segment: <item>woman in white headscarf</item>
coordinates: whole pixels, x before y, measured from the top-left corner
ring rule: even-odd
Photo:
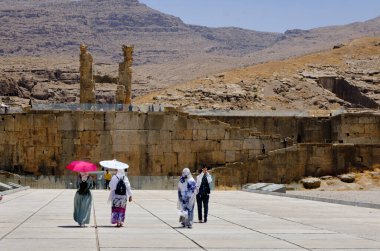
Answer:
[[[89,174],[85,172],[81,172],[77,179],[77,186],[78,190],[77,191],[74,198],[74,211],[73,215],[74,219],[82,228],[86,225],[84,224],[89,224],[90,220],[92,200],[92,195],[90,191],[92,187],[93,183],[91,176],[89,176]]]
[[[116,224],[117,227],[122,227],[125,219],[125,213],[126,209],[127,201],[132,202],[132,195],[130,183],[128,178],[125,174],[124,169],[118,170],[116,175],[113,176],[109,184],[110,190],[110,195],[109,200],[112,201],[111,224]],[[119,187],[123,184],[119,185],[118,184],[120,180],[125,186],[121,188]]]
[[[197,191],[196,187],[196,183],[191,174],[189,168],[184,168],[182,174],[178,183],[178,209],[180,212],[180,221],[183,227],[192,228],[194,207]]]

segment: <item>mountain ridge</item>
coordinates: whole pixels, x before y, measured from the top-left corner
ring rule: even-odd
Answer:
[[[122,61],[121,44],[134,44],[133,81],[133,95],[138,96],[174,85],[227,70],[290,57],[321,51],[362,36],[380,36],[380,17],[365,21],[346,25],[318,28],[304,31],[295,29],[282,33],[254,31],[233,27],[212,28],[186,24],[180,18],[162,13],[134,0],[105,0],[91,1],[49,0],[47,1],[5,0],[0,3],[0,74],[0,82],[6,86],[17,86],[13,88],[0,88],[0,96],[15,94],[24,99],[33,98],[37,103],[47,97],[50,102],[77,102],[78,84],[76,75],[69,81],[54,78],[51,74],[57,70],[65,72],[78,72],[79,64],[78,59],[80,42],[86,43],[94,59],[94,70],[96,75],[105,75],[111,78],[117,77],[118,62]],[[24,78],[36,84],[26,92],[18,84]],[[65,90],[61,95],[41,95],[44,89],[54,90],[58,89]],[[44,78],[31,72],[37,69],[47,72]],[[115,85],[108,85],[110,94],[115,89]],[[101,98],[102,102],[109,102],[111,98]],[[104,85],[100,88],[105,90],[107,83],[98,83]]]

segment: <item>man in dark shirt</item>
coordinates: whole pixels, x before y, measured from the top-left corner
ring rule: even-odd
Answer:
[[[203,165],[201,173],[197,176],[197,185],[198,193],[196,197],[197,201],[198,213],[198,218],[199,222],[202,222],[202,205],[203,203],[204,211],[204,218],[203,222],[205,223],[207,222],[208,208],[210,189],[210,185],[212,181],[211,175],[208,173],[206,165]]]

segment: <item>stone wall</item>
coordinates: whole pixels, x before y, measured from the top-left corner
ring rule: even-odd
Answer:
[[[52,175],[60,175],[64,173],[64,167],[71,161],[77,159],[83,159],[95,162],[115,158],[130,164],[130,175],[178,175],[184,167],[190,167],[194,172],[203,162],[213,166],[240,161],[246,161],[261,153],[262,143],[268,151],[281,147],[280,138],[273,136],[264,136],[247,129],[242,129],[214,120],[208,120],[179,113],[98,112],[82,111],[51,112],[47,111],[21,114],[4,115],[0,117],[0,168],[12,171],[23,171],[35,174]]]
[[[317,177],[325,175],[335,175],[353,171],[359,171],[363,169],[370,169],[375,167],[375,165],[380,165],[380,144],[374,145],[333,144],[298,144],[299,145],[272,151],[267,155],[251,161],[247,163],[242,163],[228,164],[224,167],[212,169],[212,173],[215,178],[215,184],[219,185],[234,186],[249,183],[263,182],[286,183],[299,180],[304,177],[310,176]]]
[[[206,116],[206,118],[219,120],[237,127],[253,130],[266,135],[277,135],[281,138],[289,137],[294,139],[295,142],[299,141],[303,143],[318,142],[325,142],[331,140],[331,126],[330,117],[304,117],[284,116],[286,117],[278,116],[256,116],[252,117],[246,116]]]
[[[230,116],[208,116],[207,119],[216,119],[232,125],[251,130],[268,135],[278,135],[279,138],[290,137],[294,139],[294,142],[307,143],[330,143],[338,142],[358,144],[376,144],[380,143],[380,114],[372,113],[346,113],[331,117],[272,117],[260,116],[256,117]]]
[[[0,115],[0,169],[12,171],[22,171],[36,175],[62,175],[66,173],[65,166],[72,160],[83,159],[95,162],[115,158],[130,164],[129,175],[157,175],[166,176],[179,175],[184,167],[188,167],[195,173],[201,164],[206,163],[213,167],[224,167],[213,169],[219,181],[218,185],[251,182],[277,182],[282,183],[300,179],[305,176],[316,176],[341,173],[353,168],[369,168],[380,162],[380,127],[379,115],[369,114],[345,114],[329,119],[284,117],[280,118],[274,117],[240,118],[236,120],[226,116],[225,121],[244,127],[238,127],[213,119],[208,119],[177,112],[158,112],[140,113],[136,112],[64,111],[34,111],[23,114],[8,114]],[[284,148],[281,139],[289,133],[303,133],[305,141],[317,140],[312,143],[304,143]],[[323,138],[329,138],[334,142],[345,142],[339,144],[321,143]],[[258,128],[263,128],[265,133],[261,133]],[[263,144],[266,152],[262,154]],[[282,136],[278,132],[286,132]]]
[[[366,113],[356,113],[354,114],[343,114],[339,116],[334,117],[331,119],[332,129],[331,131],[333,140],[338,142],[358,144],[380,144],[380,114]]]

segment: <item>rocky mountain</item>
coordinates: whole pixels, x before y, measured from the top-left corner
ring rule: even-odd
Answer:
[[[179,18],[161,13],[141,4],[136,0],[94,0],[71,1],[66,0],[58,1],[13,1],[5,0],[0,6],[0,40],[2,47],[0,52],[4,55],[36,56],[62,54],[76,56],[78,52],[78,46],[81,41],[88,44],[91,51],[101,62],[119,59],[121,43],[136,44],[135,65],[141,65],[151,63],[162,63],[173,60],[186,58],[187,56],[201,54],[239,56],[271,46],[279,40],[283,38],[282,34],[259,32],[233,28],[212,29],[204,27],[186,25]]]
[[[135,0],[2,0],[0,4],[0,95],[8,96],[8,100],[14,99],[16,103],[27,102],[31,99],[35,102],[78,102],[79,85],[78,76],[78,67],[79,43],[85,42],[93,56],[95,74],[103,77],[97,78],[97,95],[99,102],[112,102],[116,86],[112,81],[117,75],[118,63],[121,59],[121,44],[134,44],[134,96],[139,96],[180,83],[226,70],[317,51],[324,50],[358,37],[380,35],[380,18],[344,26],[328,27],[310,30],[290,30],[284,33],[257,32],[233,27],[216,28],[188,25],[182,22],[179,18],[158,12]]]

